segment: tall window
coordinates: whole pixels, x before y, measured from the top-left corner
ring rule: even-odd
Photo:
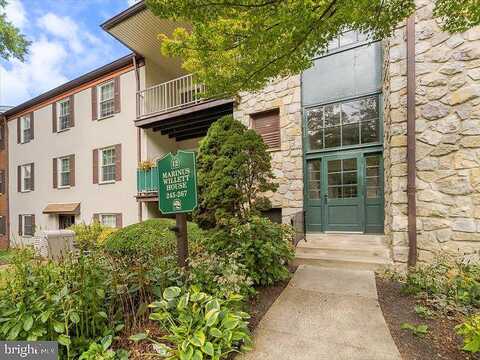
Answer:
[[[114,114],[114,81],[110,81],[98,86],[99,98],[99,110],[100,118],[106,117]]]
[[[27,236],[33,236],[35,232],[35,226],[34,215],[19,215],[21,223],[20,226],[20,235]]]
[[[316,107],[307,110],[307,129],[309,150],[317,150],[344,147],[371,143],[379,141],[379,113],[378,96],[376,95],[359,99]]]
[[[100,217],[100,223],[105,226],[113,228],[117,227],[117,216],[114,214],[100,214],[99,219]]]
[[[32,164],[26,164],[28,165],[23,165],[22,164],[20,174],[21,172],[21,191],[24,192],[33,190],[32,165],[33,166]]]
[[[60,158],[59,161],[59,182],[60,186],[65,187],[66,187],[70,185],[70,171],[71,173],[70,164],[70,157],[66,157],[64,158]]]
[[[59,102],[58,103],[58,110],[59,108],[58,117],[58,127],[59,131],[64,130],[70,127],[70,99],[66,99]]]
[[[101,149],[101,181],[106,182],[115,181],[116,177],[115,166],[115,162],[116,156],[114,147],[110,147],[112,148]]]
[[[25,143],[30,141],[31,139],[31,121],[30,116],[26,115],[28,116],[22,116],[20,119],[20,123],[21,127],[20,132],[21,130],[21,143]]]

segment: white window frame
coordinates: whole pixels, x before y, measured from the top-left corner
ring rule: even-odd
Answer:
[[[67,98],[57,102],[57,110],[58,108],[57,117],[57,132],[61,132],[71,128],[71,122],[70,115],[71,111],[70,107],[71,105],[70,100],[71,99]],[[62,114],[62,104],[66,104],[64,103],[68,103],[68,110],[66,114]],[[62,127],[62,117],[66,117],[68,122],[68,124],[66,127]]]
[[[100,119],[107,118],[114,115],[115,113],[115,86],[113,78],[112,80],[108,81],[97,86],[97,92],[98,100],[97,98],[98,108],[98,118]],[[107,86],[111,86],[112,88],[111,97],[104,99],[102,99],[102,88],[106,87]],[[102,113],[102,104],[107,102],[111,102],[111,113],[103,114]]]
[[[23,144],[29,142],[31,139],[31,119],[29,115],[25,115],[20,117],[20,142]],[[29,130],[29,135],[27,140],[25,136],[25,131],[28,129]],[[26,126],[27,122],[28,124],[28,128]]]
[[[62,157],[57,159],[57,170],[58,188],[68,188],[71,186],[70,181],[70,176],[72,169],[71,170],[70,157],[68,156],[64,157]],[[62,183],[62,175],[64,174],[68,174],[68,184],[64,185]],[[68,171],[63,171],[63,169],[62,164],[64,160],[66,160],[68,164]]]
[[[101,184],[114,183],[116,178],[116,155],[117,157],[115,146],[111,146],[111,147],[104,148],[99,150],[99,175],[100,176],[99,183]],[[107,166],[113,166],[114,169],[113,174],[113,179],[109,179],[105,180],[104,173],[105,175],[104,171]],[[104,152],[106,152],[107,151],[113,151],[113,162],[108,164],[104,164]]]
[[[117,226],[117,215],[115,214],[110,213],[107,213],[103,214],[99,214],[99,221],[102,225],[107,227],[116,228]],[[113,218],[113,227],[112,224],[110,222]],[[106,219],[110,219],[110,220],[106,220]]]
[[[21,192],[28,192],[32,191],[32,164],[28,164],[24,165],[21,165]],[[25,180],[27,179],[26,174],[26,170],[28,166],[30,173],[29,180],[30,178],[30,188],[27,189],[25,185]]]
[[[32,218],[33,218],[33,214],[22,214],[22,236],[25,237],[33,237],[35,234],[35,229],[32,224],[31,234],[27,234],[26,227],[26,221],[25,221],[27,217]]]

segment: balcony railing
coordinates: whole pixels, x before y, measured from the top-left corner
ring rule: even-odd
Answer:
[[[158,171],[157,167],[153,167],[147,170],[145,169],[137,169],[137,189],[138,195],[145,195],[153,193],[158,191],[159,185]]]
[[[138,104],[137,111],[138,112],[137,117],[141,118],[145,116],[166,112],[180,107],[197,103],[202,101],[201,95],[205,92],[205,85],[195,82],[193,74],[189,74],[154,86],[148,88],[137,93],[137,100]]]

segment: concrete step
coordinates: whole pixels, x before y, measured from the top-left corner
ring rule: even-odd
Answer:
[[[293,262],[296,265],[307,265],[324,267],[339,268],[357,270],[380,270],[385,268],[392,264],[391,260],[379,257],[354,255],[346,256],[324,255],[307,254],[297,253]]]
[[[322,255],[330,256],[330,255],[339,257],[346,256],[356,255],[370,257],[379,257],[389,259],[390,255],[390,250],[386,247],[374,246],[376,247],[369,247],[367,246],[363,248],[359,247],[352,248],[340,247],[342,248],[328,247],[324,247],[317,243],[315,246],[310,246],[306,245],[298,246],[295,253],[300,254],[307,255],[309,254],[321,256]]]
[[[349,233],[345,234],[329,233],[306,233],[306,243],[318,243],[320,242],[325,245],[330,244],[336,245],[361,246],[386,246],[387,244],[384,235],[366,234],[353,234]]]

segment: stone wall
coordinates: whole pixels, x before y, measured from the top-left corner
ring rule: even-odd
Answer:
[[[432,19],[433,0],[417,0],[416,25],[416,112],[417,222],[419,261],[430,261],[438,251],[447,250],[452,252],[469,253],[480,249],[480,27],[461,34],[449,34],[441,31],[436,20]],[[406,134],[406,60],[405,25],[401,24],[392,38],[386,42],[384,91],[385,103],[385,183],[386,211],[385,232],[392,245],[394,258],[397,263],[405,263],[407,259]]]
[[[301,76],[295,76],[273,82],[257,93],[244,93],[240,95],[240,100],[234,110],[234,117],[251,128],[251,114],[279,108],[281,136],[281,149],[276,151],[271,151],[273,170],[279,186],[277,193],[269,194],[274,207],[281,207],[283,222],[290,222],[290,215],[303,210],[303,165],[302,142],[301,93]]]

